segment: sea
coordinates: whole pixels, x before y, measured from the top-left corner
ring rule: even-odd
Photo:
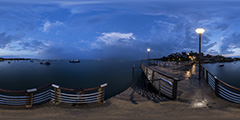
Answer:
[[[240,88],[240,61],[235,61],[237,62],[233,62],[217,63],[212,63],[204,64],[204,65],[211,73],[224,82],[235,87]],[[222,67],[218,67],[222,64],[225,66]]]
[[[142,79],[141,70],[140,68],[136,68],[134,74],[135,72],[134,78],[132,74],[133,68],[133,64],[140,67],[140,61],[130,60],[83,60],[79,63],[69,63],[69,60],[50,60],[51,65],[40,64],[40,62],[45,62],[48,60],[35,60],[31,62],[29,59],[25,61],[6,61],[0,62],[0,89],[13,90],[23,90],[35,88],[43,86],[50,83],[53,83],[62,87],[78,89],[81,88],[93,88],[105,83],[109,83],[105,90],[105,98],[107,99],[120,93],[136,82],[138,80]]]
[[[23,90],[35,88],[43,86],[47,84],[52,83],[63,87],[76,89],[83,88],[89,88],[96,87],[102,84],[109,83],[105,90],[105,99],[110,98],[120,93],[125,90],[130,86],[144,79],[142,72],[140,68],[135,68],[134,72],[134,76],[132,75],[133,71],[133,64],[139,67],[141,62],[140,60],[83,60],[79,63],[69,63],[69,60],[33,60],[32,63],[29,59],[25,61],[6,61],[0,62],[0,89],[13,90]],[[227,63],[215,63],[203,64],[207,69],[221,80],[233,86],[240,88],[240,62],[231,62]],[[48,61],[52,64],[50,65],[45,65],[39,63],[41,62],[45,62]],[[220,64],[224,64],[224,67],[219,67]]]

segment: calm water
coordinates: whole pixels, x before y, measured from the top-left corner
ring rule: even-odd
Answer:
[[[231,62],[229,63],[220,63],[208,64],[204,64],[204,65],[210,72],[216,76],[221,80],[233,86],[240,88],[240,62],[235,62],[237,63]],[[219,67],[220,64],[224,64],[224,67]]]
[[[50,83],[54,83],[59,85],[63,87],[72,88],[89,88],[98,86],[104,83],[109,83],[106,89],[106,98],[109,98],[123,91],[128,88],[131,84],[137,80],[141,79],[141,70],[137,68],[136,72],[134,79],[132,76],[132,64],[140,65],[140,61],[108,61],[86,60],[81,60],[81,63],[70,63],[66,60],[56,61],[51,61],[51,66],[41,65],[40,62],[42,62],[37,60],[33,62],[27,61],[12,61],[8,65],[8,61],[0,62],[0,74],[1,78],[0,83],[0,88],[4,89],[13,90],[23,90],[42,86]]]

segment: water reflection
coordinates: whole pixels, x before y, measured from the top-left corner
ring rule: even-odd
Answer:
[[[196,74],[196,64],[194,64],[193,66],[192,64],[191,72],[192,74]]]
[[[187,70],[184,76],[188,78],[192,76],[190,75],[195,75],[196,73],[196,65],[194,63],[194,66],[193,64],[191,68],[188,72]]]

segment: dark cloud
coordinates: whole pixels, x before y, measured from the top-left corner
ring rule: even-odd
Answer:
[[[240,33],[236,33],[236,32],[232,34],[227,37],[226,37],[222,40],[222,44],[223,43],[221,47],[220,46],[221,53],[226,54],[228,54],[235,53],[231,50],[238,48],[240,48],[240,43],[239,39],[240,37]]]
[[[43,43],[45,42],[38,40],[26,40],[19,43],[20,47],[21,45],[21,50],[27,50],[36,51],[46,48],[44,47],[48,47]]]
[[[16,37],[16,36],[9,35],[8,36],[6,32],[2,32],[4,33],[0,33],[0,48],[4,48],[10,43],[17,38]]]

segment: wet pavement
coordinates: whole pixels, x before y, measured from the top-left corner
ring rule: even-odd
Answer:
[[[177,101],[189,103],[189,106],[195,108],[205,107],[210,108],[221,108],[229,106],[238,107],[240,107],[239,104],[236,104],[225,100],[221,98],[215,96],[214,92],[209,86],[206,82],[206,80],[202,79],[199,80],[198,67],[199,66],[194,64],[190,69],[185,71],[172,69],[173,68],[165,68],[158,66],[152,66],[155,68],[163,72],[164,73],[169,75],[180,79],[181,80],[178,84],[178,94]]]

